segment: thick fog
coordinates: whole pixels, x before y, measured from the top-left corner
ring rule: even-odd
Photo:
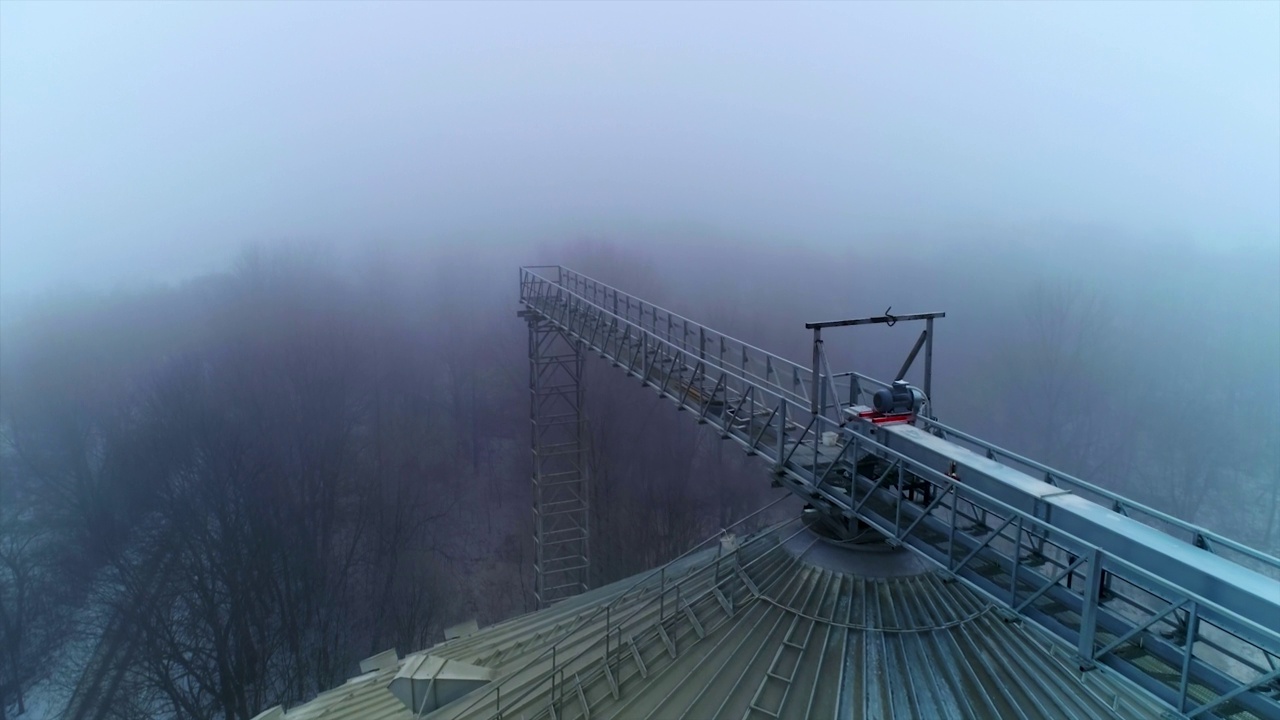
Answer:
[[[245,240],[322,239],[340,243],[516,243],[573,233],[617,234],[635,229],[717,232],[754,244],[866,245],[888,233],[916,242],[998,231],[1028,244],[1063,227],[1150,247],[1181,239],[1203,247],[1277,247],[1280,236],[1280,47],[1275,3],[989,4],[930,3],[805,5],[449,4],[7,3],[0,29],[1,280],[8,294],[58,284],[102,286],[210,271]]]
[[[884,312],[946,311],[937,326],[932,405],[941,420],[1267,553],[1280,553],[1280,3],[846,3],[842,4],[42,3],[0,2],[0,617],[0,678],[0,718],[250,718],[272,704],[293,705],[351,676],[359,659],[393,646],[403,654],[437,643],[444,628],[474,617],[482,626],[533,608],[527,327],[517,316],[519,265],[559,263],[801,363],[811,351],[804,323]],[[664,562],[781,495],[762,465],[603,362],[588,357],[585,384],[593,585],[617,580]],[[825,344],[833,368],[891,379],[920,329],[900,326],[831,330]],[[786,500],[757,522],[796,517],[799,502]]]

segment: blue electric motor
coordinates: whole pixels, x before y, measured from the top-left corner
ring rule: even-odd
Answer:
[[[925,396],[921,391],[911,386],[904,380],[899,380],[894,382],[890,388],[882,389],[873,394],[873,406],[875,411],[884,414],[900,414],[916,412],[924,402]]]

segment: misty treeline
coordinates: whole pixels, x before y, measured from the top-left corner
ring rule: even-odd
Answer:
[[[0,477],[0,718],[22,713],[30,686],[47,679],[75,717],[249,718],[271,704],[299,702],[351,675],[358,660],[392,646],[405,653],[440,641],[442,627],[473,617],[485,624],[533,608],[526,328],[517,317],[515,266],[503,267],[502,284],[473,262],[440,260],[406,269],[373,257],[353,271],[330,253],[296,249],[246,252],[230,271],[177,285],[90,295],[56,294],[38,300],[5,330],[3,376],[3,473]],[[595,373],[603,416],[592,424],[596,473],[596,584],[669,560],[769,492],[765,482],[731,494],[693,481],[745,467],[745,457],[722,463],[719,443],[683,432],[653,394],[609,388],[612,376]]]
[[[20,714],[34,691],[74,717],[249,718],[270,704],[298,702],[352,674],[359,659],[392,646],[405,653],[439,642],[443,627],[471,618],[487,623],[533,608],[526,328],[515,314],[519,261],[560,262],[786,357],[807,358],[806,319],[945,309],[938,328],[934,397],[942,420],[1265,550],[1278,548],[1280,287],[1266,255],[1160,246],[1158,258],[1101,243],[1047,242],[1034,251],[972,240],[928,248],[891,238],[862,247],[769,249],[723,241],[586,242],[512,250],[475,247],[468,252],[247,250],[226,271],[183,282],[107,292],[54,292],[5,307],[0,361],[0,719]],[[608,365],[589,358],[586,380],[591,472],[594,583],[609,582],[660,563],[776,497],[763,467]],[[834,367],[890,376],[919,330],[899,327],[835,334],[826,343]]]

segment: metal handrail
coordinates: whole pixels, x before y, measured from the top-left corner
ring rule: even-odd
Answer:
[[[843,436],[846,445],[834,462],[839,461],[853,444],[855,458],[859,450],[899,462],[899,473],[904,468],[936,485],[942,493],[952,493],[953,507],[962,502],[992,513],[1047,532],[1052,527],[1054,546],[1070,550],[1082,558],[1087,552],[1093,559],[1091,572],[1100,572],[1103,562],[1118,577],[1157,596],[1168,593],[1179,602],[1194,602],[1199,617],[1261,652],[1269,659],[1280,653],[1280,631],[1239,615],[1225,606],[1195,594],[1173,581],[1153,574],[1093,543],[1069,533],[1023,510],[955,480],[920,462],[870,438],[858,434],[823,415],[814,415],[797,438],[786,438],[787,418],[809,416],[806,399],[777,387],[771,382],[764,386],[754,381],[745,370],[732,365],[713,365],[721,374],[743,384],[737,391],[739,409],[749,397],[753,409],[758,405],[769,419],[756,433],[757,423],[749,418],[745,432],[730,420],[714,416],[702,418],[753,452],[758,450],[776,461],[775,470],[798,493],[815,499],[821,497],[836,508],[852,508],[852,496],[844,497],[843,492],[822,483],[831,470],[819,475],[817,456],[820,439],[825,431],[836,431]],[[611,336],[606,331],[598,346],[592,343],[602,324],[635,329],[640,350],[653,352],[653,363],[636,366],[635,357],[614,357],[615,361],[626,363],[629,372],[641,371],[644,382],[659,385],[649,378],[653,368],[669,362],[671,367],[661,371],[665,376],[660,391],[683,407],[701,412],[700,401],[691,404],[688,393],[667,385],[674,366],[681,364],[682,372],[692,369],[695,378],[701,365],[705,378],[708,358],[688,350],[685,344],[666,339],[652,327],[645,327],[589,299],[572,289],[552,282],[534,273],[522,271],[522,301],[554,322],[565,321],[567,330],[577,335],[574,325],[581,321],[583,331],[591,328],[593,340],[582,339],[594,350],[607,354]],[[869,517],[863,517],[884,534],[904,540],[937,503],[930,505],[903,532],[901,522],[902,504],[897,503],[892,528]],[[1099,609],[1097,599],[1083,595],[1084,609],[1095,619],[1081,622],[1092,634],[1099,614],[1108,616],[1110,621],[1132,625],[1136,621]],[[801,446],[812,448],[815,455],[812,469],[792,464],[791,458]],[[776,448],[761,442],[776,417],[777,425]],[[778,357],[781,366],[794,368],[796,376],[805,375],[812,382],[811,372]],[[972,437],[928,419],[943,433],[951,432],[961,439]],[[524,290],[536,284],[555,287],[554,295],[539,288],[529,297]],[[968,585],[1002,602],[1006,601],[966,578],[961,577]],[[617,297],[621,293],[600,283],[590,281],[601,288]],[[1093,491],[1093,486],[1073,478],[1080,489]],[[732,390],[725,381],[725,402],[727,408]],[[1179,701],[1185,705],[1187,699],[1185,681]],[[1231,626],[1252,637],[1246,638],[1225,626]],[[1091,655],[1096,648],[1081,648],[1081,653]],[[543,300],[555,303],[555,307],[539,306]],[[852,374],[873,384],[883,384],[863,376]],[[929,557],[922,548],[907,544],[916,551]],[[1028,467],[1043,467],[1052,474],[1048,467],[1028,462]],[[1007,452],[1009,458],[1019,462],[1019,456]],[[1217,537],[1202,530],[1203,537]],[[1188,664],[1192,649],[1186,648]],[[849,489],[856,494],[856,481]],[[1015,555],[1013,562],[1016,568],[1020,562]],[[1222,544],[1232,548],[1231,540]],[[1135,503],[1125,503],[1132,507],[1140,507]],[[1225,677],[1230,675],[1215,669]]]
[[[1191,533],[1193,543],[1198,536],[1211,545],[1205,549],[1213,551],[1212,545],[1219,545],[1265,565],[1280,575],[1280,558],[1174,516],[1125,497],[1115,492],[1068,474],[962,431],[933,418],[921,415],[918,419],[925,427],[939,429],[949,438],[958,438],[991,454],[993,460],[1007,459],[1044,474],[1047,478],[1106,498],[1127,512],[1135,512]],[[759,353],[812,381],[811,369],[711,329],[687,318],[647,302],[562,266],[530,266],[524,269],[555,267],[560,270],[562,275],[606,289],[620,297],[630,297],[639,305],[645,305],[726,340]],[[718,360],[716,367],[728,371],[741,379],[771,386],[777,392],[799,400],[809,400],[769,379],[727,363],[721,366]],[[866,383],[882,388],[891,387],[888,383],[857,372],[834,373],[831,378],[856,377],[860,383]],[[682,355],[690,352],[628,318],[622,318],[638,330],[652,334],[660,340],[670,343]],[[571,289],[565,288],[573,295],[605,312],[613,314],[609,309]],[[563,287],[562,283],[555,282],[534,273],[527,273],[550,284]]]
[[[616,594],[609,602],[596,605],[591,613],[577,616],[572,626],[563,632],[562,637],[517,668],[505,674],[504,678],[495,679],[493,688],[478,696],[457,714],[461,715],[473,709],[486,698],[498,692],[501,681],[527,670],[550,655],[554,655],[559,646],[574,636],[576,632],[600,616],[609,612],[624,601],[631,592],[644,585],[654,577],[662,574],[669,567],[689,557],[713,541],[722,537],[726,531],[736,528],[787,499],[789,495],[783,495],[717,531],[667,562],[640,575],[638,579]],[[511,702],[518,702],[528,694],[528,689]],[[778,524],[778,528],[795,521],[793,519]],[[749,544],[761,540],[762,536],[750,540]],[[637,607],[647,607],[653,599]],[[569,660],[577,659],[582,653]]]
[[[988,458],[998,461],[1004,458],[1043,473],[1051,484],[1060,484],[1087,491],[1108,499],[1127,512],[1136,512],[1192,533],[1193,540],[1197,535],[1212,544],[1204,549],[1214,552],[1213,545],[1219,545],[1264,564],[1280,575],[1280,559],[1263,551],[1242,544],[1236,541],[1161,511],[1131,500],[1115,492],[1054,469],[1046,465],[961,431],[932,418],[921,417],[920,421],[928,428],[936,428],[942,431],[948,439],[958,438],[989,453]]]
[[[648,336],[668,346],[670,350],[698,362],[705,362],[755,387],[777,396],[784,397],[799,405],[808,404],[808,398],[784,387],[772,380],[737,365],[725,362],[720,357],[714,358],[716,363],[710,363],[713,358],[709,356],[703,357],[683,348],[640,322],[624,315],[616,314],[604,307],[594,303],[583,295],[531,273],[530,275],[580,301],[607,313],[613,318],[627,327],[634,329],[638,336]],[[776,360],[791,368],[793,373],[807,379],[812,383],[811,370],[759,349],[771,361]],[[710,331],[721,337],[744,348],[758,349],[717,332]],[[522,280],[522,285],[529,282]]]
[[[551,266],[560,268],[562,273],[579,281],[588,283],[607,289],[618,296],[632,299],[637,307],[646,306],[653,311],[659,311],[672,319],[705,331],[716,337],[735,344],[741,348],[752,351],[762,358],[784,366],[805,376],[813,374],[810,368],[801,365],[776,354],[727,335],[655,304],[646,301],[576,272],[559,266]],[[622,317],[605,307],[596,303],[575,290],[566,288],[577,297],[618,317]],[[547,282],[564,287],[563,283],[553,282],[534,273],[528,273]],[[638,327],[647,331],[651,330],[633,322]],[[725,364],[726,369],[736,366]]]

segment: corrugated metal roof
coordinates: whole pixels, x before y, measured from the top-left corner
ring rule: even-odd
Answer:
[[[398,667],[362,674],[331,690],[321,693],[315,699],[284,712],[284,718],[292,720],[409,720],[412,716],[403,703],[389,691],[390,681],[395,677]]]
[[[1040,718],[1158,717],[1165,708],[1104,668],[1082,673],[1074,666],[1074,652],[1024,622],[1011,622],[966,585],[947,581],[908,552],[877,547],[855,549],[832,546],[793,522],[756,535],[735,551],[707,550],[647,574],[578,596],[544,611],[524,615],[430,649],[429,654],[493,669],[496,681],[426,716],[432,718],[551,717],[560,718],[645,717]],[[375,703],[375,696],[399,704],[385,689],[394,672],[361,676],[343,700],[329,693],[287,713],[286,718],[409,718],[408,710]],[[306,708],[323,700],[326,709],[317,714]]]

